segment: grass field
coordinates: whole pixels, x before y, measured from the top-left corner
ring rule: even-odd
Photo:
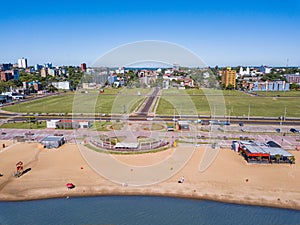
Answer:
[[[108,130],[107,127],[108,126],[112,124],[109,120],[109,122],[103,121],[99,122],[101,121],[95,121],[92,125],[91,129],[90,127],[91,130],[102,131],[106,131]]]
[[[250,116],[266,116],[275,117],[284,116],[286,107],[286,117],[300,117],[300,96],[297,97],[299,92],[290,92],[289,95],[294,97],[284,98],[286,97],[252,96],[239,91],[221,91],[189,89],[176,91],[175,89],[170,89],[168,90],[163,90],[157,110],[156,114],[181,115],[209,115],[214,114],[214,110],[217,110],[216,115],[247,116],[250,108]],[[206,92],[207,96],[203,95]]]
[[[76,113],[107,113],[123,113],[124,109],[124,104],[127,112],[132,112],[138,104],[137,102],[142,101],[151,89],[129,89],[125,88],[121,89],[111,89],[105,89],[104,94],[99,94],[99,92],[95,90],[88,90],[86,94],[86,92],[69,93],[43,98],[9,106],[3,107],[3,110],[14,112],[29,113],[63,113],[63,114],[75,112]]]
[[[37,123],[21,122],[9,123],[5,123],[0,126],[0,128],[4,128],[21,129],[42,129],[46,128],[46,123],[45,121],[41,121]]]
[[[282,92],[266,92],[267,96],[263,96],[261,92],[259,96],[254,96],[238,91],[225,91],[206,89],[203,90],[195,89],[180,90],[173,88],[167,90],[163,90],[158,105],[156,113],[160,115],[212,115],[210,114],[233,116],[247,116],[250,108],[250,116],[266,116],[275,117],[284,116],[286,108],[286,117],[300,117],[300,91]],[[31,113],[87,113],[100,114],[104,113],[108,114],[112,113],[123,114],[125,109],[127,113],[131,112],[145,99],[145,95],[152,91],[151,89],[128,89],[126,88],[120,89],[106,88],[104,94],[100,94],[95,90],[90,90],[86,93],[69,93],[26,102],[2,108],[5,110],[14,112]],[[281,97],[273,97],[279,95]]]
[[[266,92],[263,91],[259,92],[254,92],[260,96],[273,97],[279,96],[282,97],[300,97],[300,91],[290,91],[286,92],[278,91],[270,91]]]

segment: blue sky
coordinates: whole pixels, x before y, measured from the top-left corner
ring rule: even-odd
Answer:
[[[289,65],[300,66],[300,5],[299,0],[271,1],[262,0],[242,1],[156,1],[87,1],[20,1],[1,1],[0,26],[0,63],[7,62],[16,62],[19,57],[27,57],[30,65],[38,63],[52,62],[56,65],[77,65],[84,61],[89,65],[112,48],[131,42],[145,40],[159,40],[173,42],[192,50],[207,64],[211,66],[259,65],[284,66],[289,58]]]

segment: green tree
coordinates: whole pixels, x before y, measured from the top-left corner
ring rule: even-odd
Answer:
[[[290,85],[290,89],[293,90],[298,90],[300,87],[297,83],[291,83]]]
[[[51,84],[52,85],[49,85],[47,89],[49,91],[47,92],[52,92],[53,93],[59,90]]]
[[[281,159],[281,155],[280,154],[276,154],[275,157],[277,163],[279,163],[280,159]]]
[[[226,90],[233,90],[234,88],[235,87],[231,84],[229,84],[226,86]]]
[[[290,163],[293,164],[295,163],[295,157],[293,156],[292,155],[289,159]]]
[[[4,92],[8,91],[9,87],[7,83],[8,82],[2,81],[0,83],[0,92]]]

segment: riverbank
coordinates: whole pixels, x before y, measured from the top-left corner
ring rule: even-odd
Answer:
[[[76,144],[67,144],[58,149],[44,149],[37,143],[14,143],[6,142],[6,148],[0,150],[0,171],[3,175],[0,179],[0,201],[14,201],[50,198],[80,196],[117,195],[143,195],[166,196],[210,200],[235,203],[267,206],[296,209],[300,210],[300,156],[299,152],[292,151],[296,159],[296,164],[249,165],[241,156],[230,150],[220,150],[212,164],[205,171],[200,172],[199,165],[205,153],[205,149],[201,147],[196,149],[186,165],[176,173],[162,181],[153,182],[143,186],[134,186],[121,182],[111,182],[109,177],[100,175],[98,168],[91,168],[82,155],[82,151]],[[174,150],[170,149],[162,152],[134,155],[114,155],[113,158],[122,164],[135,168],[129,170],[133,175],[138,168],[144,168],[161,163],[174,155]],[[12,177],[16,164],[20,160],[24,162],[24,169],[28,171],[19,178]],[[120,173],[115,165],[107,164],[111,174]],[[67,189],[66,184],[71,182],[76,186],[72,189]],[[181,146],[178,150],[188,151],[190,147]],[[98,153],[99,160],[107,155],[102,153]],[[176,158],[174,164],[170,165],[170,169],[176,168]],[[122,177],[129,176],[127,171],[123,171]],[[184,176],[184,183],[178,183],[179,179]],[[84,147],[80,147],[87,151]]]

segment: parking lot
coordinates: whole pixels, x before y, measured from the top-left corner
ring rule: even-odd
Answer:
[[[27,141],[34,141],[39,142],[45,137],[52,135],[61,135],[65,136],[66,140],[69,142],[73,143],[75,139],[74,138],[74,131],[70,130],[54,130],[46,129],[42,130],[30,129],[1,129],[0,138],[2,140],[15,140],[19,137],[23,137]]]

